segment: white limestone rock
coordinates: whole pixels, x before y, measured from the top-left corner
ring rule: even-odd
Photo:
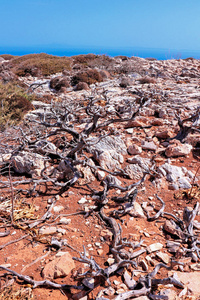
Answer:
[[[181,144],[179,145],[169,145],[166,150],[165,153],[167,157],[175,157],[188,155],[191,151],[193,149],[192,145],[188,144]]]
[[[34,176],[40,176],[41,174],[41,172],[44,168],[44,163],[45,159],[42,155],[35,153],[25,152],[27,151],[22,151],[17,154],[12,156],[11,159],[11,163],[13,168],[16,173],[23,174],[28,174]]]

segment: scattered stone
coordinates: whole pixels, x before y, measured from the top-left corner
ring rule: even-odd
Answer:
[[[66,234],[66,230],[63,228],[59,228],[58,227],[57,232],[62,234],[62,235]]]
[[[149,245],[147,248],[147,252],[149,253],[161,250],[163,247],[164,246],[160,243],[156,243]]]
[[[132,164],[136,164],[140,166],[142,169],[147,170],[148,170],[151,164],[151,163],[150,159],[141,157],[142,156],[137,155],[131,158],[128,158],[127,161]]]
[[[112,239],[113,234],[110,230],[106,229],[101,230],[101,233],[100,233],[103,238],[107,241],[111,241]]]
[[[184,287],[186,287],[191,290],[194,296],[199,297],[200,293],[200,278],[199,274],[200,274],[198,271],[193,271],[195,272],[176,272],[177,276],[178,276],[178,280],[182,282],[184,285]],[[170,271],[172,272],[169,272],[169,277],[172,274],[174,274],[174,271]]]
[[[169,189],[174,190],[176,190],[180,188],[186,189],[191,188],[191,183],[190,185],[191,178],[189,178],[187,168],[180,167],[169,164],[171,163],[166,163],[159,167],[158,166],[158,171],[162,176],[166,176],[166,178],[167,180],[171,182],[169,185]],[[190,174],[190,176],[192,175],[194,174]],[[165,174],[166,172],[166,175]]]
[[[86,198],[82,197],[78,202],[78,204],[83,204],[87,203],[88,200]]]
[[[124,170],[128,175],[130,179],[134,179],[137,180],[142,178],[143,174],[143,170],[140,166],[135,164],[136,165],[127,165]]]
[[[40,234],[38,235],[51,235],[56,233],[57,232],[57,228],[53,226],[48,226],[50,227],[44,226],[40,228],[38,233]]]
[[[113,296],[115,293],[115,289],[110,286],[109,288],[108,286],[108,288],[104,290],[104,294],[109,296]],[[101,299],[102,299],[102,298],[101,297]]]
[[[104,252],[103,249],[98,249],[97,251],[98,255],[102,256]]]
[[[172,220],[166,220],[164,224],[163,229],[167,232],[173,235],[175,235],[181,238],[184,238],[184,234],[178,225]]]
[[[141,296],[134,299],[138,300],[148,300],[150,299],[146,296]]]
[[[65,254],[60,257],[57,257],[55,258],[50,262],[46,264],[42,272],[42,274],[45,279],[49,279],[49,280],[67,276],[72,270],[75,266],[75,265],[74,261],[68,251]]]
[[[82,174],[82,178],[79,178],[78,182],[80,186],[91,183],[92,182],[95,180],[95,177],[92,172],[90,167],[88,166],[84,167],[80,165],[78,166],[77,167],[78,171]],[[90,160],[90,164],[94,164],[92,160]]]
[[[176,184],[174,183],[172,183],[168,185],[169,190],[178,190],[179,188],[180,187]]]
[[[114,285],[118,286],[120,283],[118,280],[115,280],[113,281]]]
[[[149,265],[154,266],[155,266],[155,262],[148,254],[145,258],[147,261]]]
[[[63,224],[67,225],[71,223],[71,219],[65,218],[67,217],[63,217],[59,219],[61,220],[59,221],[62,225]]]
[[[132,134],[134,131],[134,129],[133,128],[130,128],[126,129],[126,131],[128,134]]]
[[[0,165],[4,163],[8,163],[11,157],[11,153],[7,153],[5,154],[0,154]]]
[[[178,179],[179,187],[183,189],[188,189],[192,187],[192,186],[189,181],[188,181],[186,177],[183,177]]]
[[[45,158],[41,155],[36,153],[32,153],[24,151],[22,151],[17,154],[12,156],[11,159],[11,163],[13,168],[16,173],[23,174],[29,174],[33,176],[37,176],[41,175],[41,172],[44,168],[44,164]]]
[[[133,205],[133,209],[131,209],[131,211],[129,213],[130,215],[136,217],[145,218],[145,216],[143,210],[141,206],[138,202],[134,202]]]
[[[69,252],[60,251],[56,253],[55,257],[60,257],[66,254],[67,253]]]
[[[53,207],[54,212],[58,213],[59,212],[63,210],[64,208],[64,206],[60,205],[56,206]]]
[[[144,141],[142,144],[142,149],[146,150],[150,150],[155,151],[157,150],[157,146],[153,143],[155,142],[150,142]]]
[[[135,144],[128,147],[128,153],[132,155],[134,155],[142,153],[142,148]]]
[[[127,160],[130,164],[131,165],[127,165],[124,170],[129,175],[130,179],[136,179],[136,180],[140,179],[143,175],[144,171],[148,171],[151,164],[150,160],[147,158],[143,158],[138,155],[135,156],[131,158],[128,158]]]
[[[190,268],[195,271],[200,271],[200,264],[198,263],[199,264],[194,264],[190,265]]]
[[[166,150],[165,153],[167,157],[173,157],[184,156],[189,154],[193,148],[191,145],[187,144],[181,144],[179,145],[169,145]]]
[[[88,300],[88,297],[86,296],[82,297],[78,300]]]
[[[82,281],[82,282],[86,287],[90,289],[94,289],[94,281],[95,283],[94,278],[84,278]]]
[[[170,258],[168,254],[162,252],[158,252],[157,251],[156,256],[162,260],[165,264],[168,264],[170,262]]]
[[[174,134],[173,133],[172,131],[168,129],[164,129],[164,130],[159,131],[155,133],[155,136],[161,139],[163,139],[172,138]]]
[[[147,232],[143,232],[144,236],[149,238],[150,236],[151,235]]]
[[[97,176],[98,180],[102,181],[106,175],[104,171],[98,170],[97,172]]]
[[[159,294],[160,296],[164,296],[169,297],[166,299],[171,300],[175,300],[177,299],[177,295],[176,291],[175,291],[172,289],[162,289]]]
[[[9,268],[11,267],[11,264],[9,263],[7,264],[1,264],[2,267]]]
[[[142,268],[143,271],[148,271],[148,267],[147,263],[143,260],[141,260],[139,264]]]
[[[129,289],[133,289],[136,284],[136,281],[131,277],[129,273],[125,270],[124,274],[123,275],[124,281],[127,286]]]
[[[107,262],[109,266],[113,264],[114,264],[115,260],[114,258],[110,258],[110,256],[107,260]]]

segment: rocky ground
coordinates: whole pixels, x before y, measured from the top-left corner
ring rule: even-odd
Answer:
[[[152,59],[129,58],[120,57],[112,59],[112,69],[99,66],[98,72],[103,70],[106,75],[101,83],[82,85],[81,90],[70,85],[58,90],[52,88],[52,83],[59,82],[67,75],[62,73],[44,77],[17,77],[28,89],[39,97],[45,96],[46,100],[32,102],[34,109],[26,114],[23,122],[0,133],[0,186],[1,190],[0,201],[0,286],[1,290],[0,299],[117,299],[199,299],[200,291],[199,235],[200,225],[199,197],[200,163],[200,62],[194,59],[157,61]]]

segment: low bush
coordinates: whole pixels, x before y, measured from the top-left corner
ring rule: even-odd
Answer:
[[[75,90],[77,91],[84,90],[89,90],[89,86],[88,85],[86,82],[80,82],[75,86]]]
[[[108,71],[104,70],[100,70],[99,72],[103,79],[107,79],[111,77],[110,73]]]
[[[71,57],[73,58],[73,63],[74,65],[79,64],[88,65],[88,63],[92,60],[93,60],[99,56],[92,54],[88,54],[86,55],[79,55]]]
[[[100,73],[95,69],[90,69],[83,72],[80,72],[73,76],[71,80],[71,85],[74,86],[78,84],[80,82],[84,82],[88,84],[89,85],[98,82],[102,82],[103,80],[103,79]]]
[[[0,57],[1,57],[6,60],[10,60],[14,58],[15,56],[16,58],[16,56],[8,54],[4,54],[0,55]]]
[[[8,83],[6,84],[0,83],[0,129],[3,130],[5,129],[6,125],[12,125],[16,124],[23,119],[24,114],[30,110],[34,108],[32,104],[31,103],[32,100],[36,100],[34,95],[29,95],[21,88],[15,83]]]
[[[142,84],[147,84],[154,83],[155,85],[156,81],[154,78],[153,78],[147,76],[143,77],[142,77],[137,80]]]
[[[83,55],[73,56],[73,62],[74,70],[76,67],[76,70],[78,65],[80,69],[80,66],[85,67],[94,68],[96,67],[100,69],[113,69],[113,65],[115,64],[115,60],[112,58],[106,55],[100,55],[90,54],[86,54],[88,55]]]
[[[5,83],[7,82],[16,80],[16,76],[13,72],[8,70],[3,70],[2,73],[0,69],[0,80],[1,80]]]
[[[131,83],[131,79],[127,77],[123,77],[121,80],[120,85],[119,83],[120,87],[125,88],[128,86],[130,86],[132,82]]]
[[[65,70],[70,70],[71,68],[71,58],[54,56],[43,53],[39,54],[33,54],[25,55],[20,57],[14,58],[10,61],[11,67],[14,71],[16,75],[21,76],[31,75],[32,76],[39,76],[41,75],[46,76],[61,72]]]
[[[50,86],[51,88],[57,90],[55,91],[59,91],[62,90],[60,89],[64,87],[66,88],[70,87],[70,83],[69,82],[68,77],[64,76],[57,76],[53,78],[50,81]]]

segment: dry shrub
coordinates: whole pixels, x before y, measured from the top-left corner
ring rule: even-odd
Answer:
[[[6,60],[10,60],[14,58],[15,56],[16,58],[16,56],[8,54],[3,54],[1,55],[0,56],[0,57],[4,58]]]
[[[97,59],[97,55],[92,54],[89,54],[85,55],[79,55],[71,57],[73,58],[73,64],[81,64],[88,65],[88,62],[95,59],[96,57]]]
[[[80,82],[76,85],[75,89],[76,91],[83,90],[89,90],[89,87],[87,83],[85,82]]]
[[[72,87],[78,84],[80,82],[84,82],[88,84],[89,85],[98,82],[102,82],[103,80],[103,79],[100,73],[95,69],[90,69],[83,72],[80,72],[73,76],[71,80]]]
[[[152,83],[155,84],[156,82],[157,81],[153,78],[147,76],[143,77],[142,77],[137,80],[142,84],[148,84]]]
[[[16,76],[12,71],[8,70],[2,70],[4,71],[0,72],[0,80],[1,80],[5,83],[7,82],[16,80]]]
[[[194,57],[189,57],[182,60],[187,61],[193,61],[191,62],[195,61],[195,58]]]
[[[53,78],[50,81],[50,86],[51,88],[57,90],[55,91],[60,91],[62,87],[66,88],[70,87],[70,83],[69,82],[68,77],[62,76],[57,76]]]
[[[13,69],[16,75],[21,76],[31,75],[34,76],[39,76],[41,75],[46,76],[54,74],[66,70],[70,70],[71,68],[71,59],[66,57],[61,57],[50,55],[43,53],[39,54],[32,54],[26,55],[12,59],[10,62],[11,66]]]
[[[32,100],[36,100],[34,95],[29,95],[21,88],[15,83],[10,83],[4,84],[0,83],[0,130],[4,130],[6,125],[11,125],[16,124],[23,119],[24,114],[30,110],[33,109],[33,105],[31,103]]]
[[[128,77],[123,77],[121,80],[120,85],[119,83],[120,87],[125,88],[126,88],[126,87],[131,85],[131,79]]]
[[[96,67],[100,69],[113,69],[115,62],[114,58],[112,58],[106,55],[100,55],[90,54],[86,54],[88,55],[83,55],[73,56],[73,67],[74,69],[78,67],[81,68],[81,66],[84,67],[94,68]]]
[[[123,61],[127,61],[128,59],[128,57],[123,55],[119,55],[114,58],[119,58]]]
[[[107,79],[111,77],[110,73],[108,71],[104,70],[100,70],[99,72],[101,75],[103,79]]]
[[[122,62],[119,67],[117,67],[115,71],[119,74],[126,74],[137,73],[141,76],[145,76],[146,72],[146,64],[145,60],[138,57],[134,57],[134,56],[123,61]]]
[[[14,95],[7,99],[7,103],[9,107],[9,111],[11,120],[15,120],[20,121],[23,117],[24,114],[30,110],[34,108],[30,101],[29,101],[28,97],[24,95],[25,96],[19,95]]]
[[[157,61],[157,59],[152,57],[147,57],[146,60],[149,61]]]

